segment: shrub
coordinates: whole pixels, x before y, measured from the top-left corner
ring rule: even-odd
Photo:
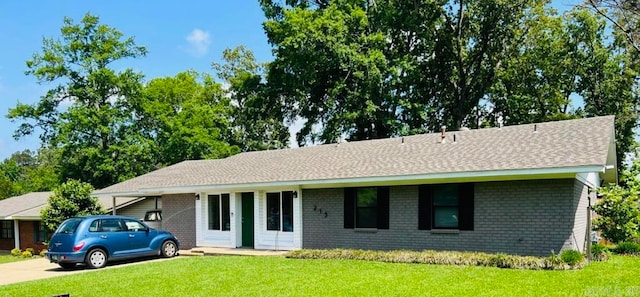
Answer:
[[[17,248],[15,248],[11,250],[11,255],[15,257],[17,257],[21,256],[22,251],[19,249]]]
[[[26,248],[25,251],[27,251],[31,253],[33,256],[35,254],[35,250],[32,248]]]
[[[584,255],[578,251],[574,250],[566,250],[562,252],[561,251],[560,258],[561,258],[563,262],[571,266],[575,266],[581,263],[584,259]]]
[[[640,225],[640,207],[638,201],[638,197],[635,191],[631,189],[621,187],[616,185],[600,188],[599,192],[602,196],[594,206],[594,210],[598,215],[594,221],[594,228],[600,231],[603,237],[612,242],[615,243],[631,240],[638,235],[638,228]]]
[[[39,254],[41,257],[45,257],[46,256],[45,254],[49,251],[46,249],[42,249]]]
[[[598,243],[592,245],[591,248],[592,259],[596,261],[604,261],[608,260],[610,252],[607,246]]]
[[[450,265],[481,266],[505,268],[520,269],[545,270],[561,270],[579,268],[578,266],[570,266],[566,264],[557,256],[543,258],[527,256],[520,256],[504,254],[493,254],[473,252],[437,251],[426,250],[421,252],[411,251],[376,251],[354,250],[335,249],[329,250],[314,250],[305,249],[288,252],[285,257],[300,259],[340,259],[376,261],[394,263],[412,263],[427,264]],[[555,261],[553,257],[558,258]]]
[[[29,251],[25,250],[26,251],[23,251],[21,255],[22,255],[23,258],[30,258],[34,255]]]
[[[634,255],[640,255],[640,244],[633,242],[622,242],[615,246],[612,250],[613,252],[617,254]]]

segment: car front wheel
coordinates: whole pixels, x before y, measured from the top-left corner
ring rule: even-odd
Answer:
[[[106,266],[107,260],[107,255],[105,251],[101,249],[97,248],[88,252],[86,257],[86,261],[85,261],[89,268],[97,269]]]
[[[164,242],[161,248],[161,252],[163,257],[168,258],[174,257],[177,253],[177,247],[174,241],[169,240]]]

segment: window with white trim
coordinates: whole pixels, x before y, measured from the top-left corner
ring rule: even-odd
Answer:
[[[266,206],[267,230],[274,231],[293,232],[293,191],[286,191],[282,192],[272,192],[266,194]]]
[[[230,231],[230,194],[214,194],[212,195],[208,195],[208,229],[211,230]]]

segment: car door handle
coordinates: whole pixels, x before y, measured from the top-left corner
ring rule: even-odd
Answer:
[[[130,239],[131,238],[134,238],[136,236],[133,234],[129,234]]]
[[[107,235],[100,235],[100,238],[105,239],[107,238]]]

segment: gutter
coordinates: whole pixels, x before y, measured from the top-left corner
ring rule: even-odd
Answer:
[[[363,184],[382,185],[402,185],[474,181],[493,181],[527,179],[554,178],[576,178],[576,174],[585,173],[605,173],[606,167],[602,165],[591,165],[587,166],[580,166],[556,168],[521,169],[440,173],[407,175],[364,177],[309,180],[299,180],[230,184],[208,185],[192,185],[168,187],[150,187],[126,192],[100,193],[120,197],[135,197],[151,195],[182,193],[193,193],[224,189],[247,190],[252,190],[266,188],[286,188],[290,187],[309,188],[337,187]]]

